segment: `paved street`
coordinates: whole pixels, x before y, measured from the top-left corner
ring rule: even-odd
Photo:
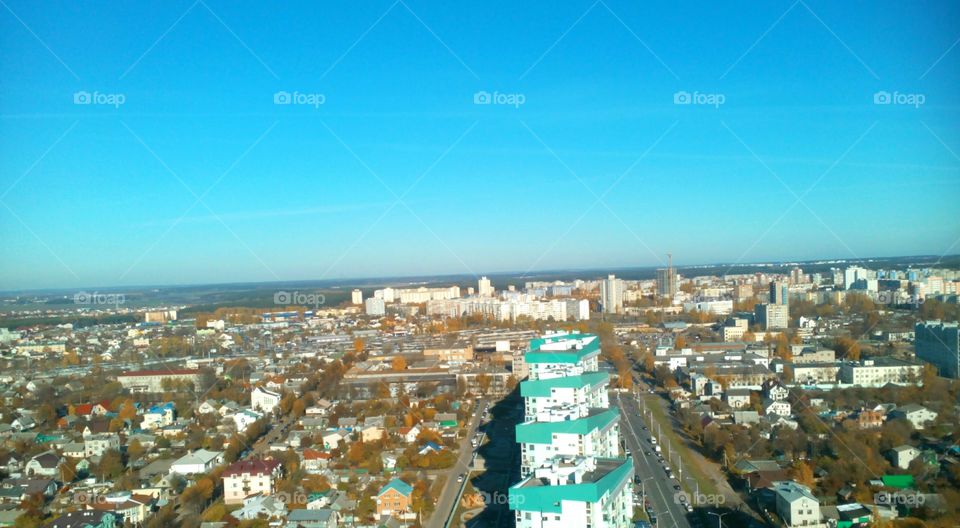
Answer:
[[[459,475],[469,476],[469,469],[471,465],[474,450],[470,442],[483,418],[484,409],[490,402],[489,398],[482,398],[477,401],[477,405],[466,428],[467,435],[460,441],[458,448],[459,452],[456,463],[448,470],[446,482],[442,492],[436,503],[436,507],[426,526],[430,528],[442,528],[448,517],[455,508],[462,485],[456,481]]]
[[[633,395],[614,392],[610,403],[621,408],[621,432],[627,447],[633,455],[635,469],[635,473],[643,483],[642,487],[649,498],[656,516],[659,527],[686,528],[693,526],[689,519],[693,517],[675,499],[678,492],[674,487],[679,481],[669,478],[650,441],[651,435],[647,425],[641,417],[641,411]],[[640,492],[641,484],[635,484],[635,490]]]

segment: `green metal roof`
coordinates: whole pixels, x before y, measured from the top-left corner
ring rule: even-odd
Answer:
[[[907,488],[912,488],[914,485],[914,479],[912,475],[906,474],[902,475],[882,475],[882,481],[884,486],[902,489]]]
[[[516,427],[516,441],[523,443],[551,444],[553,434],[571,434],[586,435],[594,431],[605,427],[617,419],[619,415],[617,408],[612,408],[597,414],[573,420],[550,422],[535,422],[519,424]]]
[[[575,364],[581,362],[586,356],[600,352],[599,339],[593,334],[565,334],[567,335],[534,339],[530,341],[530,349],[525,355],[525,362],[530,363],[568,363]],[[568,341],[572,344],[586,338],[594,338],[580,349],[573,348],[568,350],[541,350],[541,346],[548,343],[555,343]]]
[[[413,487],[402,480],[398,478],[394,478],[379,490],[378,496],[382,495],[392,488],[398,491],[401,495],[408,496],[412,493]]]
[[[596,503],[607,493],[613,490],[628,478],[633,472],[633,458],[627,458],[617,467],[595,482],[577,484],[534,486],[524,486],[525,480],[509,489],[509,498],[508,502],[510,510],[533,511],[558,514],[562,512],[561,501],[571,501]]]
[[[551,394],[551,389],[560,388],[570,388],[577,389],[602,383],[607,383],[609,380],[609,375],[604,372],[590,372],[579,375],[559,377],[555,378],[523,381],[520,385],[522,397],[549,397]]]

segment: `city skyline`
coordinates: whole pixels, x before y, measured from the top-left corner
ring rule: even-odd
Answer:
[[[612,1],[549,7],[497,5],[474,12],[443,11],[416,1],[333,7],[324,13],[194,1],[143,7],[62,5],[58,18],[29,2],[8,2],[0,18],[4,30],[0,93],[0,234],[6,243],[0,290],[156,284],[198,284],[664,266],[669,251],[691,264],[956,253],[960,226],[954,207],[960,167],[957,92],[956,5],[856,7],[817,2],[763,4],[739,14],[718,6],[698,6],[699,18],[660,6],[638,6]]]

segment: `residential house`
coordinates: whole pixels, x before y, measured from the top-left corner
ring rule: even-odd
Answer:
[[[335,449],[348,438],[348,433],[343,430],[336,430],[324,434],[322,438],[325,449]]]
[[[857,425],[862,429],[876,429],[882,427],[886,415],[881,411],[868,409],[862,409],[857,416]]]
[[[56,493],[58,488],[56,481],[51,478],[9,478],[0,482],[0,502],[13,502],[18,504],[27,499],[31,496],[40,495],[47,498],[53,497]]]
[[[789,395],[789,390],[777,381],[772,380],[764,383],[764,396],[768,399],[775,401],[783,401],[787,399]]]
[[[776,510],[778,514],[788,528],[811,527],[819,527],[824,526],[822,522],[819,500],[812,494],[810,488],[794,481],[779,481],[774,483],[773,490],[776,497]]]
[[[725,392],[724,399],[729,406],[734,409],[740,409],[750,405],[751,397],[751,392],[749,389],[741,388],[731,388]]]
[[[243,507],[238,510],[234,511],[231,515],[239,520],[254,520],[259,518],[272,519],[285,517],[287,513],[287,507],[284,500],[275,496],[258,494],[242,499]]]
[[[281,398],[281,394],[259,387],[255,387],[251,395],[251,408],[256,411],[266,414],[270,413],[279,406]]]
[[[167,402],[160,405],[156,405],[150,408],[143,414],[142,419],[141,428],[149,430],[156,429],[173,424],[175,417],[175,407],[173,402]]]
[[[326,469],[332,457],[330,453],[310,448],[306,448],[302,452],[301,456],[303,469],[310,473],[319,473]]]
[[[386,436],[386,431],[382,425],[374,425],[366,426],[366,425],[361,429],[360,436],[362,442],[376,442],[381,440]]]
[[[72,443],[65,444],[62,449],[63,455],[66,457],[79,459],[80,458],[84,458],[86,455],[85,443],[81,442],[70,442]]]
[[[339,515],[336,511],[329,509],[297,509],[291,511],[287,518],[286,528],[336,528],[339,523]]]
[[[908,445],[902,445],[893,448],[887,453],[888,457],[893,465],[901,469],[908,469],[911,462],[920,455],[920,450],[915,447]]]
[[[32,417],[26,416],[22,416],[17,418],[11,423],[11,427],[16,431],[21,432],[26,431],[32,429],[36,427],[36,423]]]
[[[775,415],[785,417],[789,417],[792,411],[791,404],[785,400],[778,400],[768,399],[763,402],[763,411],[765,415]]]
[[[170,473],[174,473],[183,475],[202,474],[210,472],[215,467],[224,462],[223,452],[217,451],[211,451],[204,449],[199,449],[178,459],[170,466]]]
[[[93,510],[80,510],[78,511],[66,512],[55,520],[45,526],[45,528],[113,528],[117,526],[122,526],[122,520],[118,519],[116,514],[112,512]]]
[[[88,502],[86,506],[88,510],[108,512],[114,513],[121,524],[127,524],[133,526],[140,526],[144,523],[156,501],[153,497],[145,495],[137,495],[127,491],[123,491],[108,494]]]
[[[102,456],[107,450],[115,450],[119,451],[120,447],[120,441],[119,436],[115,433],[101,433],[88,436],[84,438],[85,454],[86,457],[97,456]]]
[[[54,478],[58,476],[58,469],[62,460],[61,457],[52,451],[47,451],[37,455],[30,459],[25,466],[25,471],[28,476],[50,477]]]
[[[923,429],[937,418],[938,414],[919,404],[909,404],[898,408],[890,413],[890,418],[903,418],[909,421],[915,429]]]
[[[394,478],[380,489],[376,498],[377,510],[377,518],[380,520],[390,517],[394,517],[398,519],[410,519],[414,517],[416,513],[411,512],[411,501],[413,489],[411,485],[398,478]]]
[[[280,461],[271,459],[266,460],[251,459],[238,461],[230,465],[221,475],[223,481],[224,499],[225,504],[241,504],[244,498],[258,494],[269,495],[273,493],[275,479],[279,477],[281,469]]]
[[[233,415],[233,420],[237,431],[242,432],[244,431],[252,424],[263,417],[263,415],[254,411],[248,409],[244,409]]]
[[[417,424],[412,427],[406,427],[398,429],[398,433],[405,443],[411,444],[415,442],[421,431],[419,424]]]
[[[199,405],[196,413],[202,415],[207,414],[217,413],[220,406],[216,401],[208,399]]]

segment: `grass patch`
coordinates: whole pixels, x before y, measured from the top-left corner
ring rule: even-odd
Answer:
[[[657,402],[646,401],[648,396],[659,399],[659,395],[640,394],[646,403],[645,408],[651,411],[653,418],[654,424],[647,423],[650,432],[656,431],[656,423],[660,423],[660,433],[669,440],[671,455],[678,452],[682,461],[686,462],[684,480],[681,485],[689,491],[697,491],[690,488],[686,477],[691,476],[699,485],[700,494],[716,494],[717,490],[713,480],[705,474],[699,464],[690,463],[695,459],[694,453],[690,450],[685,441],[672,426],[671,418]]]

